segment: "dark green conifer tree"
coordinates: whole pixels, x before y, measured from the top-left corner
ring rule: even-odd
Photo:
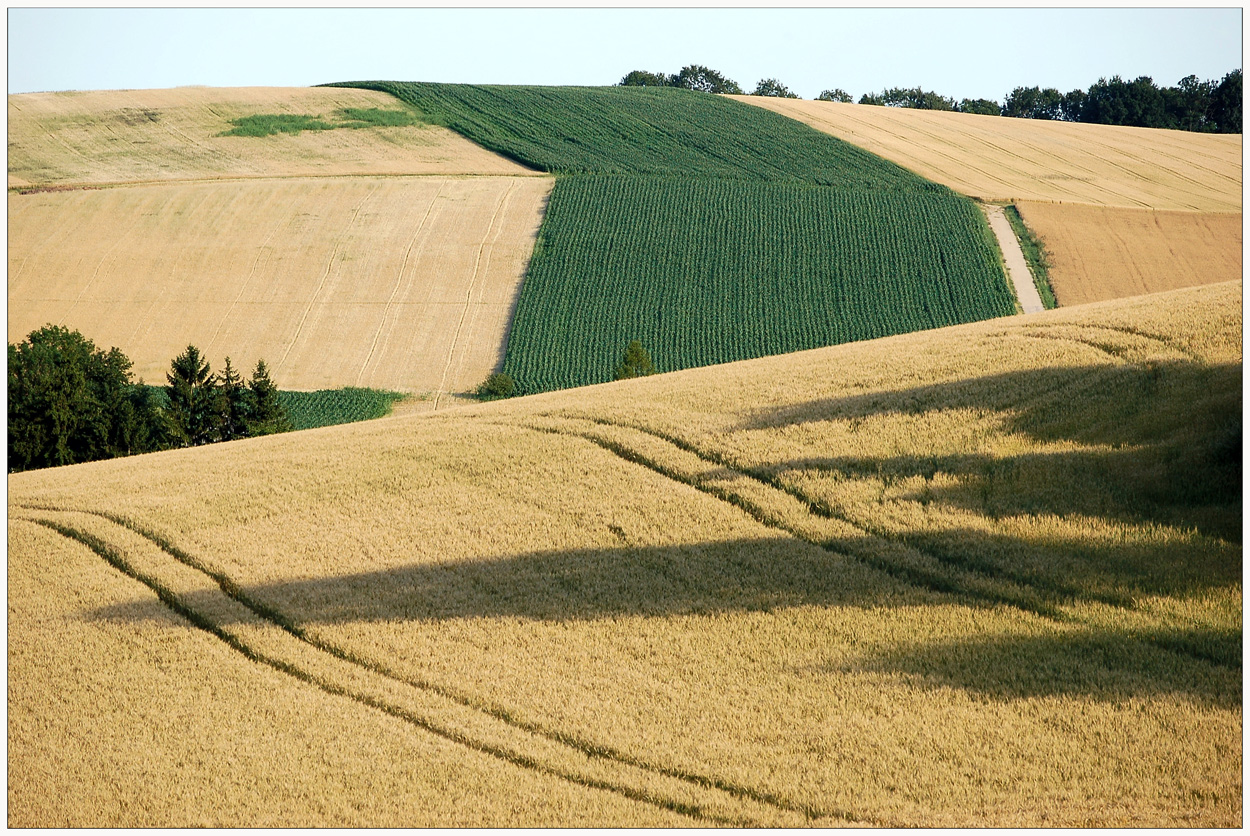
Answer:
[[[643,347],[640,340],[633,340],[628,345],[624,352],[622,359],[615,370],[614,379],[619,380],[655,374],[656,370],[649,355]]]
[[[195,446],[219,440],[221,415],[216,382],[209,365],[195,346],[190,345],[171,362],[171,371],[166,375],[168,383],[166,388],[169,404],[166,413],[172,437],[182,446]]]
[[[247,429],[249,435],[263,435],[291,431],[293,427],[278,397],[278,390],[270,378],[268,369],[264,361],[259,360],[248,387],[250,399],[250,417]]]
[[[230,358],[226,356],[224,368],[219,375],[217,408],[220,416],[220,440],[226,441],[247,436],[251,410],[251,402],[250,393],[241,376],[232,365]]]

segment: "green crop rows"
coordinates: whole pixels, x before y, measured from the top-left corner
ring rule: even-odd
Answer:
[[[390,91],[433,121],[527,165],[559,174],[520,297],[503,368],[526,393],[607,381],[627,342],[640,338],[661,372],[752,358],[1011,314],[1015,305],[985,219],[970,201],[872,154],[771,112],[713,95],[673,89],[480,86],[376,82],[351,85]]]
[[[400,393],[373,389],[348,387],[342,389],[320,390],[308,392],[294,391],[279,391],[279,400],[285,409],[295,429],[300,430],[347,423],[383,417],[390,413],[394,403],[406,396]]]
[[[310,392],[279,390],[278,398],[295,430],[301,430],[373,419],[389,415],[395,403],[407,396],[399,392],[362,388],[348,387],[340,389],[319,390]],[[168,401],[165,386],[148,386],[159,405],[167,407]]]

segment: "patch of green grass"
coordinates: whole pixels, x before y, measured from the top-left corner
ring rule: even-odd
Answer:
[[[258,114],[230,120],[234,128],[217,135],[226,136],[264,137],[281,133],[298,134],[303,131],[320,131],[344,128],[356,129],[376,127],[404,127],[425,124],[415,112],[408,110],[388,110],[376,108],[345,108],[336,112],[334,121],[327,121],[320,116],[293,114]]]
[[[1048,271],[1049,266],[1046,256],[1044,245],[1025,225],[1015,205],[1007,205],[1003,210],[1018,240],[1045,309],[1057,308],[1057,303],[1049,280]]]
[[[224,136],[264,137],[282,133],[296,134],[308,130],[331,130],[339,126],[325,121],[319,116],[288,114],[258,114],[231,120],[233,128],[218,135]]]

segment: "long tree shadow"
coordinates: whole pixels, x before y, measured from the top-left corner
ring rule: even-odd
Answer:
[[[767,612],[797,607],[888,609],[957,603],[988,608],[1002,604],[970,593],[943,593],[920,587],[842,555],[793,539],[781,538],[643,548],[629,547],[544,552],[436,565],[412,565],[380,571],[242,586],[238,593],[260,613],[277,613],[300,625],[495,618],[559,621]],[[989,637],[952,643],[941,639],[883,652],[862,662],[863,669],[923,674],[923,682],[938,687],[957,685],[1005,699],[1049,693],[1082,693],[1097,697],[1191,693],[1195,700],[1224,703],[1229,697],[1229,671],[1240,668],[1240,631],[1209,628],[1113,633],[1094,628],[1073,628],[1054,638]],[[127,621],[166,617],[168,611],[157,601],[123,603],[87,613],[86,618]],[[216,592],[189,595],[181,602],[192,611],[220,611],[210,603]],[[1050,650],[1066,657],[1040,664]],[[1040,677],[1049,684],[1021,686]],[[1129,677],[1127,669],[1136,667],[1142,675]]]
[[[813,456],[766,464],[761,469],[778,475],[801,470],[879,477],[890,482],[942,472],[960,477],[974,490],[948,490],[936,498],[991,516],[1006,514],[1076,514],[1189,528],[1239,544],[1242,534],[1241,365],[1164,361],[1139,364],[1032,369],[896,391],[816,400],[785,409],[762,412],[734,430],[760,430],[821,421],[845,421],[853,425],[870,416],[905,416],[965,409],[998,414],[1002,432],[1023,434],[1042,442],[1068,442],[1100,448],[997,457],[979,453],[879,457]]]
[[[1227,710],[1241,707],[1240,631],[1205,628],[1172,628],[1148,631],[1089,629],[1037,635],[996,635],[903,644],[846,666],[822,669],[821,673],[866,672],[900,674],[932,688],[956,688],[999,701],[1063,696],[1074,696],[1112,702],[1160,694]],[[1180,649],[1178,653],[1158,653],[1160,647]],[[1204,664],[1206,658],[1222,662]]]

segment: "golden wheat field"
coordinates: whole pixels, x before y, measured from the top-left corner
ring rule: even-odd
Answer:
[[[266,136],[217,136],[242,114],[330,115],[346,107],[396,111],[405,107],[387,94],[337,89],[181,88],[170,90],[10,95],[9,302],[8,340],[14,343],[49,322],[79,331],[105,349],[115,345],[134,361],[136,376],[160,384],[172,358],[194,343],[217,369],[227,357],[245,371],[264,358],[280,387],[295,390],[360,386],[435,395],[426,405],[437,405],[443,394],[470,391],[500,364],[507,326],[553,181],[486,151],[443,128],[428,126],[348,128]]]
[[[1241,283],[1232,282],[453,410],[14,475],[9,478],[9,825],[532,825],[1238,826],[1242,821],[1240,496],[1241,338]]]
[[[771,109],[864,148],[957,191],[986,202],[1038,201],[1207,212],[1241,212],[1242,136],[1000,117],[950,112],[756,96],[733,97],[741,101]]]
[[[1044,241],[1049,253],[1049,278],[1060,305],[1073,305],[1192,286],[1238,280],[1242,274],[1242,215],[1154,210],[1138,210],[1113,207],[1023,202],[1016,206],[1028,227]]]
[[[795,118],[981,201],[1016,203],[1033,232],[1041,238],[1053,262],[1052,282],[1060,306],[1241,278],[1242,136],[1009,118],[971,114],[753,96],[738,99]]]

